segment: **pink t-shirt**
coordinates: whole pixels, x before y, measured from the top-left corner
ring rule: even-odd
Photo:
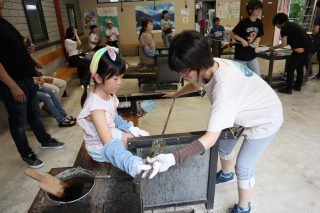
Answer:
[[[99,109],[105,110],[105,115],[107,120],[108,126],[111,132],[113,138],[117,138],[119,129],[116,129],[114,120],[117,113],[117,108],[119,101],[115,94],[111,95],[109,100],[104,100],[94,93],[91,93],[85,102],[83,108],[77,118],[78,123],[83,130],[83,135],[87,150],[90,155],[98,153],[103,149],[103,145],[100,139],[93,122],[87,120],[86,117],[90,115],[92,111]]]

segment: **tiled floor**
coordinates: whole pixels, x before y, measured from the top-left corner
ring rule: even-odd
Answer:
[[[320,212],[320,143],[319,136],[320,112],[320,81],[310,80],[303,88],[301,92],[295,92],[291,95],[279,95],[283,104],[285,121],[278,135],[257,164],[255,173],[256,179],[255,193],[252,201],[255,213],[290,212],[302,212],[315,213]],[[27,212],[38,190],[37,183],[23,174],[27,167],[21,160],[8,131],[4,131],[0,136],[1,147],[0,152],[0,213],[14,213]],[[66,147],[61,150],[41,150],[32,132],[28,131],[28,138],[33,149],[45,163],[44,167],[38,170],[45,173],[54,167],[72,166],[82,141],[82,134],[79,126],[68,128],[59,128],[54,119],[44,113],[43,120],[47,129],[55,138],[66,143]],[[167,133],[178,133],[205,130],[209,114],[210,106],[207,97],[177,98],[167,129]],[[148,131],[152,134],[160,134],[170,106],[171,100],[156,100],[157,107],[139,120],[140,127]],[[227,208],[237,201],[236,182],[216,187],[214,212],[219,213],[225,212]],[[69,83],[69,97],[62,99],[62,104],[69,114],[76,116],[80,110],[79,102],[82,91],[76,79]],[[124,80],[122,91],[137,91],[136,80]],[[203,204],[176,209],[193,209],[198,213],[206,212]],[[261,72],[266,73],[266,61],[260,60]],[[276,62],[275,69],[281,71],[283,66],[283,62]],[[157,210],[152,212],[160,212],[173,211],[174,207],[166,210]],[[132,63],[137,59],[128,58]]]

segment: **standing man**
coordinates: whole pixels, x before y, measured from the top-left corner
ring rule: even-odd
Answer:
[[[263,22],[257,17],[260,17],[263,6],[260,0],[252,0],[247,3],[246,10],[249,17],[242,19],[230,33],[231,38],[242,43],[235,45],[235,54],[234,59],[248,67],[257,74],[260,75],[260,69],[259,65],[254,48],[249,45],[254,43],[258,45],[260,41],[260,37],[264,35],[263,26]]]
[[[312,50],[313,53],[317,53],[317,58],[319,66],[319,70],[317,75],[313,78],[320,80],[320,33],[319,29],[320,25],[320,0],[318,0],[316,4],[317,8],[317,16],[315,17],[314,24],[312,31],[312,37],[313,41]]]
[[[238,213],[251,213],[251,201],[255,182],[254,169],[258,160],[273,140],[283,121],[283,114],[282,105],[277,95],[269,85],[261,78],[245,66],[237,62],[225,59],[217,58],[212,58],[211,49],[206,38],[195,31],[185,31],[174,37],[170,45],[168,58],[170,68],[180,74],[188,84],[175,92],[166,94],[167,97],[176,97],[196,91],[201,87],[205,90],[211,103],[211,111],[207,131],[203,136],[180,149],[168,154],[161,154],[151,159],[147,158],[148,163],[153,163],[154,170],[150,176],[151,178],[158,172],[163,172],[167,170],[172,166],[180,164],[187,159],[193,156],[202,154],[216,143],[222,130],[228,128],[232,127],[236,124],[244,127],[244,139],[237,157],[235,168],[235,174],[233,173],[234,165],[233,160],[235,156],[234,148],[236,144],[237,140],[220,140],[219,147],[219,153],[222,170],[217,173],[216,178],[216,183],[221,184],[234,181],[237,176],[239,201],[227,212]]]
[[[2,12],[4,5],[4,0],[0,0],[0,75],[0,92],[7,111],[9,115],[8,119],[9,123],[9,128],[11,135],[22,158],[31,168],[41,168],[44,164],[31,149],[28,144],[24,126],[27,120],[42,148],[64,148],[64,143],[58,142],[47,133],[40,118],[40,111],[37,99],[37,88],[33,81],[33,77],[35,73],[35,65],[29,54],[34,52],[34,45],[30,44],[27,48],[23,42],[23,38],[13,25],[11,24],[2,17]]]
[[[288,94],[292,94],[292,89],[297,90],[295,91],[300,91],[302,86],[303,80],[303,67],[306,63],[307,58],[308,60],[308,55],[311,51],[312,45],[311,40],[304,30],[303,30],[301,26],[296,23],[290,22],[287,15],[283,13],[277,13],[273,18],[273,25],[280,29],[281,39],[281,44],[269,48],[270,52],[278,48],[282,48],[288,45],[290,45],[293,51],[290,57],[287,62],[286,70],[287,74],[287,84],[285,88],[280,88],[277,92]],[[296,82],[294,82],[294,71],[297,70]]]

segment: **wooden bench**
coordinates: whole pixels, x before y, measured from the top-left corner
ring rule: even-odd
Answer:
[[[46,66],[47,66],[54,61],[59,59],[63,57],[63,61],[65,61],[65,56],[64,51],[62,48],[58,48],[48,53],[38,57],[37,59],[41,61],[45,67]],[[78,68],[70,67],[67,65],[65,65],[56,70],[51,73],[54,73],[56,78],[62,79],[66,81],[68,80],[76,73],[77,69]],[[39,104],[40,109],[44,106],[44,102],[42,100]]]
[[[62,57],[63,59],[64,60],[65,60],[65,56],[63,48],[59,48],[55,50],[39,57],[38,58],[45,66]],[[69,67],[68,65],[65,65],[53,72],[57,74],[56,75],[55,77],[65,80],[69,80],[71,76],[75,74],[77,72],[77,68],[73,67]]]

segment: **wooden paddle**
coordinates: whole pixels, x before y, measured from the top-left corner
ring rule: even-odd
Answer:
[[[51,175],[47,173],[44,175],[42,175],[35,171],[29,168],[28,167],[25,171],[25,174],[29,176],[38,181],[39,181],[39,187],[44,190],[55,196],[60,197],[60,198],[64,196],[64,191],[67,186],[68,188],[68,184]]]

